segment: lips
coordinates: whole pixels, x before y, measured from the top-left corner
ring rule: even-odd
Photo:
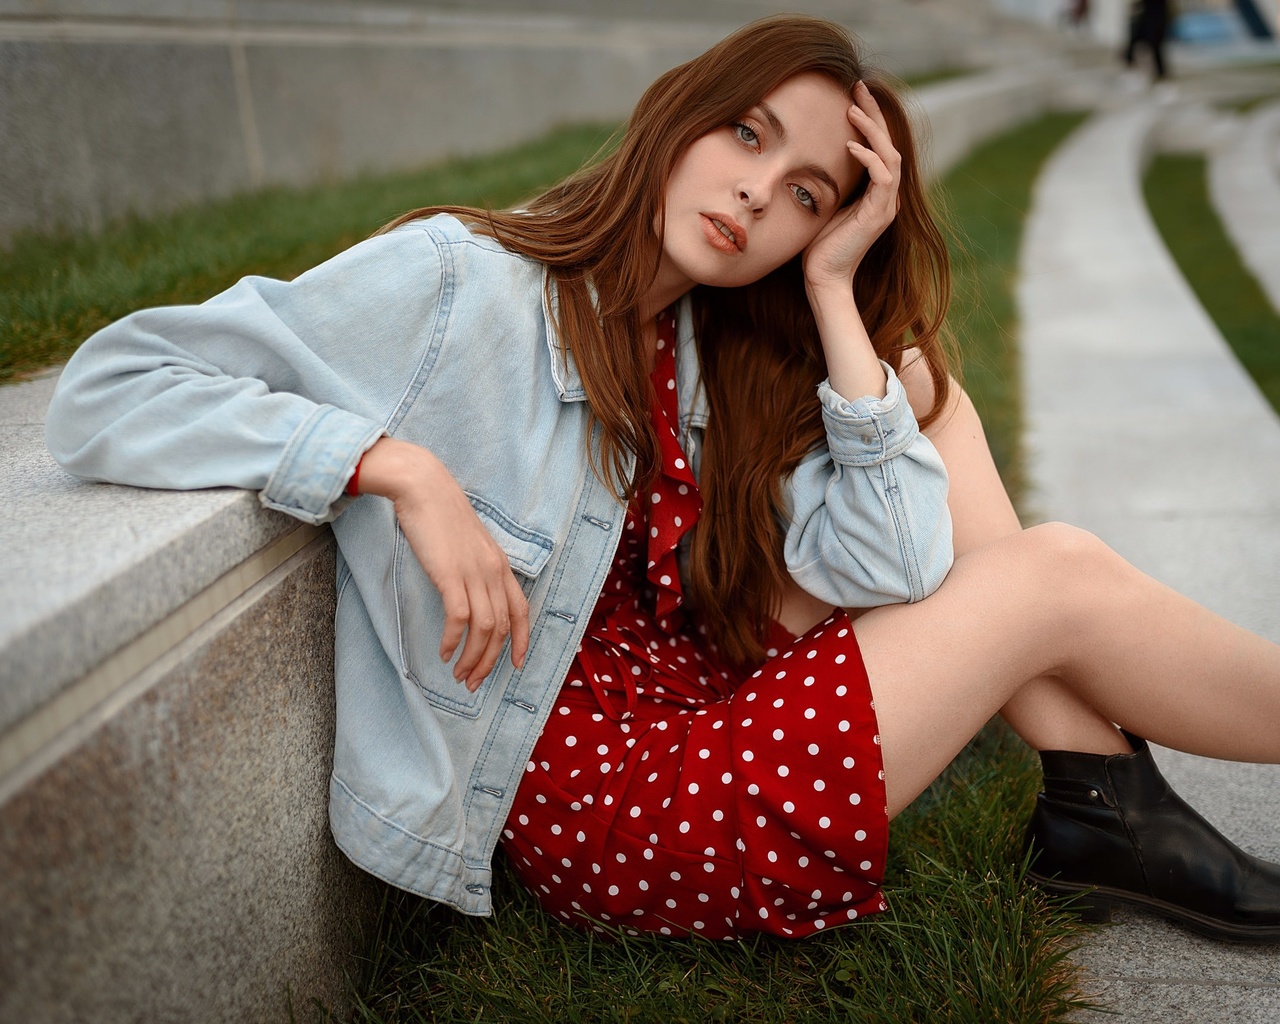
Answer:
[[[701,214],[701,221],[704,232],[709,242],[717,249],[728,254],[736,254],[746,250],[747,242],[747,232],[734,218],[714,212],[713,214]]]

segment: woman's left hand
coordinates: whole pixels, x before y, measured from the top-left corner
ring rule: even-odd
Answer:
[[[803,255],[803,268],[807,287],[812,290],[832,285],[848,288],[861,261],[872,244],[895,218],[899,204],[898,191],[901,168],[901,156],[895,147],[882,111],[866,85],[860,80],[854,90],[855,102],[848,111],[848,119],[867,144],[851,141],[847,144],[852,157],[864,167],[870,179],[862,196],[848,208],[840,210],[807,247]]]

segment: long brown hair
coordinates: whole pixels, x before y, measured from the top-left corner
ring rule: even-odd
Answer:
[[[639,307],[659,268],[664,186],[677,159],[693,141],[739,117],[784,81],[807,71],[824,75],[850,96],[857,81],[864,80],[879,103],[903,159],[898,216],[867,253],[855,278],[854,296],[877,353],[897,369],[906,348],[920,349],[935,386],[935,404],[920,417],[927,425],[945,405],[950,377],[942,327],[951,284],[945,242],[928,208],[911,124],[892,79],[867,65],[853,36],[830,22],[802,16],[781,16],[750,23],[695,59],[664,73],[641,97],[612,152],[523,206],[519,213],[434,206],[409,212],[382,230],[441,211],[456,214],[505,245],[548,266],[557,291],[557,331],[581,373],[593,419],[603,428],[596,469],[623,501],[660,469],[659,446],[649,415],[652,390],[649,356],[640,343]],[[703,378],[711,409],[700,473],[704,512],[691,537],[689,597],[723,656],[743,666],[761,659],[766,626],[788,579],[782,553],[782,481],[826,438],[813,389],[827,373],[797,258],[756,284],[736,289],[694,288],[692,297]]]

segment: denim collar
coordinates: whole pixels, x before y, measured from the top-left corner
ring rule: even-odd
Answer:
[[[698,355],[692,320],[691,298],[686,294],[677,304],[676,372],[681,425],[683,432],[692,427],[705,429],[708,418],[708,405],[701,378]],[[563,403],[586,401],[585,387],[572,353],[561,344],[557,329],[558,293],[555,280],[548,269],[544,269],[542,296],[546,343],[549,350],[551,370],[559,398]],[[594,286],[588,281],[588,287],[593,303],[598,299]]]

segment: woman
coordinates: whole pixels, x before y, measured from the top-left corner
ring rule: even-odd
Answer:
[[[1280,870],[1243,856],[1166,791],[1139,735],[1201,754],[1280,761],[1280,682],[1280,651],[1144,577],[1087,534],[1056,524],[1022,532],[992,466],[972,404],[951,382],[940,338],[947,292],[946,250],[926,206],[910,125],[891,86],[868,70],[842,29],[793,16],[755,23],[657,81],[639,102],[616,152],[514,213],[419,210],[290,284],[250,278],[199,307],[142,311],[99,333],[67,365],[47,421],[50,450],[77,475],[161,487],[243,486],[305,522],[332,521],[339,545],[336,663],[338,726],[330,809],[336,841],[357,864],[392,883],[476,914],[488,913],[491,855],[502,840],[517,872],[552,914],[576,924],[732,939],[757,930],[796,937],[879,910],[888,820],[913,800],[996,711],[1045,757],[1046,785],[1029,835],[1045,885],[1147,902],[1221,936],[1280,938]]]

